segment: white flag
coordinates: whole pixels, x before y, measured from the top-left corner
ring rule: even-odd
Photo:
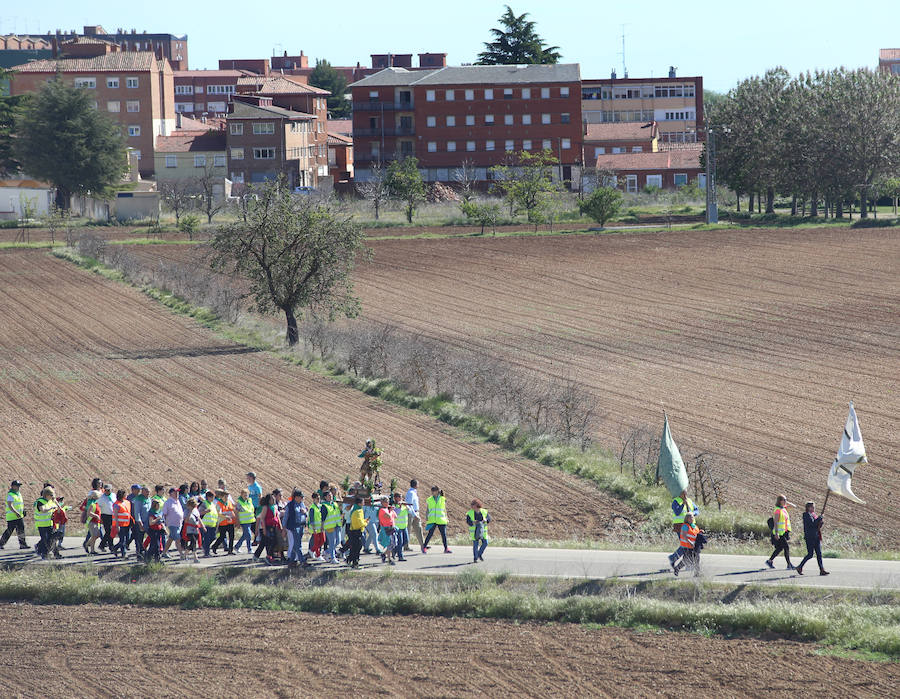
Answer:
[[[851,402],[839,450],[830,470],[827,483],[829,489],[839,495],[861,504],[866,504],[851,491],[851,479],[854,471],[858,464],[867,463],[865,449],[853,403]]]

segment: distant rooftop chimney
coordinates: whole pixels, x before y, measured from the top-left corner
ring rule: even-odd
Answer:
[[[671,78],[675,78],[676,76],[676,67],[670,65],[669,70],[668,77]]]
[[[617,75],[615,69],[612,69],[611,72],[611,79],[616,79],[617,77]]]

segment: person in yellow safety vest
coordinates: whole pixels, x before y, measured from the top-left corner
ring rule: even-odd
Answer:
[[[242,534],[235,547],[238,552],[242,543],[246,542],[247,552],[251,554],[252,548],[253,533],[252,529],[256,518],[254,505],[247,488],[241,490],[240,495],[235,504],[239,524],[242,528]]]
[[[211,490],[207,490],[204,497],[200,500],[200,512],[201,520],[205,528],[202,533],[203,558],[207,558],[211,556],[210,548],[215,538],[219,516],[215,501],[215,493]]]
[[[24,501],[20,490],[22,483],[17,480],[12,480],[6,499],[6,529],[0,539],[0,550],[2,550],[14,531],[17,535],[20,549],[27,549],[29,548],[25,538],[24,511]]]
[[[688,497],[684,490],[678,497],[674,498],[671,504],[672,516],[672,524],[674,533],[680,537],[681,528],[685,520],[686,515],[689,513],[696,519],[699,513],[699,509],[695,503]],[[685,554],[685,550],[679,542],[678,548],[668,557],[671,567],[674,569],[679,558]]]
[[[57,506],[55,499],[55,494],[52,487],[45,487],[41,492],[41,497],[36,500],[34,504],[34,520],[40,539],[36,547],[37,553],[44,559],[46,559],[51,550],[51,539],[53,531],[52,515]]]
[[[396,513],[394,525],[397,533],[397,538],[398,542],[396,552],[398,561],[406,561],[403,552],[408,548],[409,542],[409,534],[408,530],[409,522],[409,509],[405,502],[402,501],[402,495],[398,492],[393,493],[393,505]]]
[[[352,568],[358,568],[360,555],[363,544],[363,533],[368,523],[364,515],[363,500],[362,496],[355,496],[353,505],[350,512],[349,552],[346,561]]]
[[[488,545],[488,534],[487,525],[492,521],[487,509],[484,508],[480,500],[474,498],[471,504],[472,509],[467,512],[466,519],[469,529],[470,538],[473,543],[473,562],[484,561],[483,554]]]
[[[119,539],[117,543],[111,548],[115,558],[121,553],[122,559],[126,558],[131,529],[131,525],[133,521],[131,513],[131,503],[126,498],[126,492],[123,488],[116,492],[116,500],[113,504],[112,510],[113,514],[112,535],[114,538],[118,532]]]
[[[452,552],[447,545],[446,526],[448,522],[445,497],[442,490],[437,486],[432,486],[431,491],[431,496],[426,500],[427,514],[427,534],[422,547],[422,553],[425,554],[429,548],[428,544],[436,529],[440,532],[444,548],[444,553],[448,554]]]
[[[340,556],[338,549],[340,542],[339,533],[339,529],[341,525],[341,511],[339,505],[333,502],[333,497],[330,490],[327,490],[323,493],[325,514],[323,525],[327,546],[328,555],[331,563],[339,563]]]
[[[323,527],[322,507],[320,502],[321,498],[320,492],[316,491],[311,494],[312,503],[309,509],[308,521],[311,537],[308,548],[310,559],[316,561],[323,561],[322,550],[325,543],[325,537]]]
[[[795,507],[794,504],[786,500],[786,498],[783,494],[777,496],[774,510],[772,535],[774,539],[774,550],[770,557],[765,562],[769,568],[774,568],[774,559],[779,553],[783,551],[787,566],[787,570],[795,570],[790,561],[789,540],[791,532],[791,527],[790,516],[786,507]]]

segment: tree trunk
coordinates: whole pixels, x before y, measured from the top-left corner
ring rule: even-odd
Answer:
[[[774,199],[775,195],[773,187],[768,187],[766,191],[766,213],[770,214],[774,213]]]
[[[797,198],[796,194],[792,194],[791,211],[791,216],[796,216],[797,214]]]
[[[752,215],[754,208],[754,193],[751,191],[749,194],[749,200],[748,213]]]
[[[376,222],[379,218],[379,214],[380,204],[376,199],[373,203],[374,208],[375,218]]]
[[[64,211],[68,211],[70,208],[70,203],[71,193],[63,187],[57,186],[55,197],[55,204],[57,208]]]
[[[814,218],[818,216],[818,192],[813,192],[811,196],[810,205],[810,216]]]
[[[860,202],[860,218],[863,219],[868,218],[867,202],[866,197],[865,189],[863,189],[861,193]]]
[[[836,204],[836,218],[843,218],[844,213],[843,212],[843,200],[841,197]]]
[[[283,310],[285,314],[287,325],[287,338],[289,346],[293,346],[296,345],[299,339],[298,324],[292,308],[284,308]]]
[[[407,222],[411,224],[412,222],[413,214],[414,210],[412,205],[408,205],[406,211]]]
[[[740,192],[736,192],[736,211],[739,213],[741,210],[741,194]]]
[[[762,213],[762,196],[761,192],[757,192],[757,213],[760,214]]]

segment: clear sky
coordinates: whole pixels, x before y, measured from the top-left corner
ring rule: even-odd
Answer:
[[[726,92],[741,79],[781,64],[793,73],[819,68],[877,66],[878,48],[900,47],[900,26],[896,0],[816,1],[808,0],[689,2],[646,0],[642,2],[604,2],[594,0],[508,0],[516,13],[529,12],[545,42],[560,47],[565,62],[580,62],[582,77],[607,77],[614,66],[622,76],[622,24],[625,32],[625,58],[630,78],[666,75],[670,65],[676,66],[679,75],[703,75],[706,88]],[[309,2],[285,3],[214,0],[210,2],[114,3],[109,0],[44,0],[40,2],[0,4],[0,33],[82,29],[84,24],[100,24],[109,31],[122,28],[188,35],[190,68],[215,68],[219,58],[254,58],[303,51],[312,58],[325,58],[335,65],[369,64],[369,53],[447,52],[451,65],[474,61],[506,3],[496,0],[453,0],[449,2],[345,0],[337,4]],[[321,20],[313,14],[318,7],[323,13]]]

